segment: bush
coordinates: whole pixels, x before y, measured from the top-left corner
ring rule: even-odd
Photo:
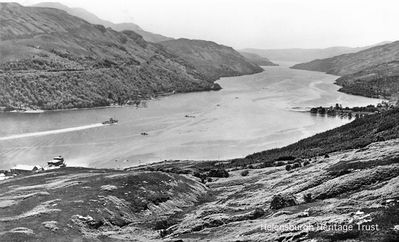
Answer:
[[[308,194],[304,194],[303,197],[305,203],[310,203],[312,200],[311,193],[306,193]]]
[[[294,165],[293,163],[291,168],[293,169],[300,168],[301,167],[301,163],[297,162],[294,163]]]
[[[290,195],[283,195],[279,194],[274,196],[273,197],[270,206],[271,209],[280,209],[286,207],[297,205],[297,202],[294,196]]]
[[[249,171],[247,170],[245,170],[241,172],[241,176],[247,176],[249,173]]]
[[[309,161],[305,161],[303,164],[303,166],[306,166],[310,164],[310,162]]]
[[[285,168],[288,172],[289,171],[291,170],[291,165],[287,164]]]
[[[218,177],[225,178],[229,177],[229,173],[224,169],[221,168],[217,169],[213,169],[209,171],[208,176],[211,177]]]
[[[325,154],[324,158],[329,158],[329,155],[327,154]]]
[[[194,172],[193,176],[194,176],[201,179],[206,178],[206,175],[202,173],[198,172]]]
[[[250,214],[249,219],[256,219],[263,216],[265,213],[265,211],[261,208],[257,208]]]
[[[304,161],[300,158],[296,158],[298,159],[295,159],[293,163],[300,163]]]
[[[276,161],[281,161],[294,160],[297,158],[293,156],[281,156],[277,158]]]

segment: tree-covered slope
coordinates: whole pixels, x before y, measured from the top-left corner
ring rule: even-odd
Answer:
[[[255,153],[241,159],[232,160],[231,165],[236,166],[245,165],[262,162],[266,166],[273,166],[273,162],[277,160],[289,157],[298,158],[308,158],[328,154],[332,152],[351,149],[360,148],[364,147],[374,142],[399,138],[399,109],[396,108],[388,111],[359,118],[350,123],[328,131],[314,135],[282,148],[268,150]]]
[[[112,104],[124,104],[168,92],[184,92],[219,89],[219,86],[214,84],[203,69],[199,69],[187,61],[161,46],[147,42],[139,35],[132,31],[119,32],[101,25],[94,25],[60,10],[49,8],[27,7],[12,3],[0,3],[0,108],[8,110],[13,109],[27,109],[31,108],[52,109],[102,106]],[[259,67],[247,63],[253,70],[244,69],[222,74],[247,74],[257,71]]]
[[[315,71],[319,71],[342,76],[336,83],[342,86],[341,91],[354,94],[372,97],[382,97],[389,98],[398,94],[399,86],[398,80],[399,80],[398,66],[399,56],[399,41],[397,41],[392,43],[371,48],[355,53],[342,55],[326,59],[315,60],[307,63],[297,64],[291,68]]]

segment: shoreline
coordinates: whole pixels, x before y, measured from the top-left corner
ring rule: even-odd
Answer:
[[[221,79],[216,80],[213,85],[217,87],[214,88],[201,90],[190,91],[186,92],[176,92],[176,91],[165,93],[160,93],[156,95],[151,97],[138,100],[132,101],[132,103],[120,104],[113,104],[105,106],[97,106],[80,108],[58,109],[47,110],[43,109],[37,109],[15,110],[10,110],[8,111],[0,110],[0,114],[3,113],[7,113],[30,114],[38,114],[55,112],[74,111],[87,110],[91,110],[111,108],[120,108],[134,106],[138,107],[144,102],[155,100],[165,97],[171,96],[174,95],[190,93],[197,92],[207,92],[218,91],[222,89],[222,87],[217,83],[216,82]]]
[[[118,108],[127,107],[133,105],[112,105],[110,106],[105,106],[90,108],[82,108],[68,109],[50,110],[44,112],[50,112],[71,111],[88,110],[104,109],[111,108]],[[135,164],[126,164],[126,167],[121,164],[122,169],[127,169],[131,167],[136,167],[141,165],[146,166],[153,164],[160,164],[164,162],[164,157],[160,157],[158,158],[163,158],[162,160],[160,159],[153,160],[142,162],[138,162]],[[166,158],[169,160],[173,160],[174,162],[178,162],[182,160],[189,160],[193,162],[205,162],[220,161],[220,159],[217,159],[219,157],[214,157],[215,159],[210,159],[206,160],[202,159],[181,159],[181,157],[169,157],[173,159]],[[290,145],[298,141],[299,139],[292,142],[288,143],[277,146],[271,147],[264,147],[253,151],[254,153],[272,149],[275,148],[281,148],[285,146]],[[242,159],[246,157],[244,156],[250,155],[251,151],[246,151],[248,152],[242,153],[238,156],[230,157],[225,157],[225,159],[222,158],[222,161],[227,161],[237,159]],[[161,99],[162,97],[174,95],[179,94],[190,94],[188,93],[167,93],[167,95],[159,95],[153,99]],[[101,168],[103,166],[93,166],[89,165],[89,166],[85,165],[85,167]],[[310,134],[304,138],[312,136]],[[29,114],[29,112],[21,112],[24,113]],[[300,111],[298,110],[290,110],[293,111]],[[131,110],[134,112],[136,110]],[[62,152],[59,154],[63,154]],[[338,126],[341,127],[342,125]],[[91,163],[94,164],[96,163]]]

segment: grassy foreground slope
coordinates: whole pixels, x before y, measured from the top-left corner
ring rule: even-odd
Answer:
[[[229,176],[218,177],[215,173],[202,182],[192,171],[204,169],[204,162],[166,162],[145,167],[133,168],[125,171],[77,168],[67,168],[11,178],[0,182],[0,241],[238,241],[349,241],[353,242],[376,241],[398,241],[399,233],[399,138],[386,141],[374,142],[361,148],[345,150],[329,153],[329,157],[315,156],[298,167],[287,171],[284,166],[260,167],[253,169],[249,167],[226,168]],[[345,226],[353,229],[329,229],[322,226]],[[226,162],[219,162],[211,167],[220,169]]]
[[[159,238],[159,230],[166,226],[163,221],[168,221],[172,224],[187,210],[191,207],[207,200],[209,189],[202,184],[189,177],[179,175],[156,172],[130,172],[109,170],[78,168],[66,168],[14,178],[0,182],[0,241],[131,241],[135,240],[144,241],[149,241]]]

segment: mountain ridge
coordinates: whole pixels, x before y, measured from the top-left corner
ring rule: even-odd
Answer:
[[[260,55],[269,59],[273,61],[278,61],[301,62],[306,62],[311,61],[317,59],[322,59],[336,56],[349,53],[353,53],[370,48],[371,47],[385,44],[391,42],[385,41],[373,45],[361,47],[334,46],[325,48],[316,48],[312,49],[300,48],[274,49],[260,49],[250,48],[244,49],[241,51],[253,53]]]
[[[100,18],[94,14],[82,8],[71,8],[63,4],[56,2],[44,2],[33,5],[33,7],[42,7],[53,8],[63,10],[69,14],[80,18],[85,20],[90,23],[103,25],[103,26],[112,28],[117,31],[131,30],[143,36],[144,40],[155,43],[158,42],[172,39],[172,38],[150,32],[144,30],[138,25],[134,23],[114,23],[110,21],[106,20]]]

